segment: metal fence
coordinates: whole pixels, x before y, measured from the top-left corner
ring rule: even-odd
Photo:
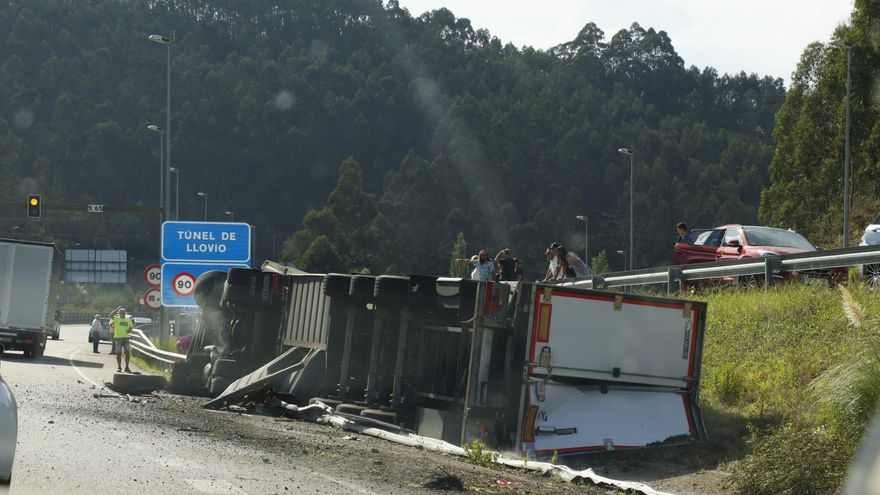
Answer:
[[[175,363],[186,359],[186,355],[163,350],[156,347],[154,343],[140,329],[133,329],[130,334],[130,343],[133,352],[137,352],[150,361],[160,367],[169,368]]]
[[[695,281],[711,279],[734,278],[755,276],[763,279],[763,284],[770,285],[780,274],[794,272],[825,276],[829,275],[820,271],[860,265],[880,263],[880,245],[817,251],[787,255],[774,255],[730,261],[671,266],[630,271],[609,273],[599,276],[573,278],[555,282],[561,285],[570,285],[597,289],[619,287],[627,287],[664,284],[668,293],[678,293],[684,284]]]

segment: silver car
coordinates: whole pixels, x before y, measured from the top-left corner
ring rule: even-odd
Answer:
[[[17,440],[17,405],[11,390],[0,375],[0,486],[10,484]],[[3,346],[0,344],[0,357],[3,353]]]
[[[871,224],[867,226],[861,239],[860,246],[875,245],[880,245],[880,215]],[[866,284],[870,287],[875,289],[880,287],[880,263],[861,265],[862,274]]]

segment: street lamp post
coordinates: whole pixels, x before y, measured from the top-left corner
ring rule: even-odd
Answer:
[[[224,214],[230,217],[230,222],[234,222],[234,212],[230,211],[225,211]]]
[[[169,171],[175,175],[175,221],[179,221],[179,176],[180,170],[175,167],[169,167]]]
[[[148,125],[146,128],[160,135],[160,179],[159,186],[160,184],[159,206],[162,207],[164,200],[165,175],[164,166],[164,130],[161,126],[153,125]]]
[[[203,192],[198,192],[197,194],[198,196],[203,198],[204,200],[204,221],[207,221],[207,210],[208,194]]]
[[[851,120],[850,113],[851,83],[851,63],[852,45],[842,40],[837,40],[833,45],[847,49],[847,74],[846,87],[845,110],[845,148],[844,181],[843,194],[844,198],[843,215],[843,248],[848,247],[849,241],[849,223],[850,201],[850,173],[851,169],[850,154],[850,124]]]
[[[622,250],[616,250],[617,254],[619,254],[623,256],[624,262],[624,271],[628,270],[627,269],[627,259],[626,252]]]
[[[588,238],[588,223],[589,217],[582,215],[576,216],[576,219],[585,222],[585,255],[584,262],[589,270],[589,263],[590,257],[589,259]]]
[[[148,37],[149,40],[166,46],[166,124],[165,128],[166,138],[166,143],[165,150],[166,158],[165,163],[170,165],[171,161],[171,96],[170,73],[170,47],[172,42],[171,38],[165,36],[153,34]],[[165,206],[165,218],[170,218],[170,171],[165,169],[165,184],[169,185],[165,190],[165,196],[164,200]]]
[[[630,156],[630,231],[629,250],[630,268],[631,270],[634,258],[633,254],[634,250],[633,221],[633,173],[634,151],[626,148],[621,148],[617,151],[622,154]]]

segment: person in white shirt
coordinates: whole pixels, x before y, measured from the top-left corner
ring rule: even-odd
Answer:
[[[558,266],[558,262],[556,256],[556,250],[560,245],[554,241],[548,248],[545,252],[545,255],[548,261],[548,269],[543,280],[543,281],[547,281],[552,280],[555,278]]]
[[[93,353],[99,353],[98,347],[100,340],[100,335],[102,330],[102,326],[100,320],[100,314],[96,314],[91,324],[90,333],[91,340],[93,348]]]

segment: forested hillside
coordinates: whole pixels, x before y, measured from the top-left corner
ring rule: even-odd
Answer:
[[[585,227],[574,216],[590,216],[590,254],[629,248],[629,158],[616,150],[634,149],[636,265],[667,263],[677,220],[696,226],[756,221],[760,192],[769,182],[774,117],[784,98],[783,80],[753,75],[719,75],[714,69],[687,67],[665,32],[636,25],[608,36],[588,20],[571,41],[549,50],[519,49],[443,9],[415,17],[395,3],[363,0],[184,0],[120,1],[4,0],[0,10],[0,199],[16,203],[28,192],[43,192],[47,202],[155,204],[158,193],[159,138],[145,126],[165,122],[165,48],[147,41],[147,34],[171,34],[173,165],[180,168],[181,218],[202,219],[202,203],[195,192],[208,192],[209,219],[222,220],[224,210],[256,226],[258,258],[268,256],[273,234],[284,243],[284,256],[310,269],[445,273],[455,238],[462,231],[470,250],[510,248],[525,259],[529,277],[537,274],[546,244],[556,240],[582,253]],[[28,231],[68,242],[104,243],[155,254],[155,218],[125,217],[125,229],[111,220],[53,211],[39,225],[27,224]],[[7,226],[19,219],[8,212],[1,216]],[[613,254],[612,268],[623,262]]]
[[[847,48],[833,43],[817,43],[810,44],[804,51],[777,119],[773,135],[777,145],[771,168],[773,183],[762,196],[761,217],[766,222],[791,227],[810,235],[813,240],[828,246],[840,247],[842,239],[844,161],[846,132],[845,116],[847,66]],[[856,0],[851,23],[840,27],[835,32],[834,41],[843,42],[851,46],[851,201],[850,245],[856,245],[867,224],[880,213],[880,196],[877,191],[880,183],[880,113],[878,109],[878,80],[880,64],[880,39],[877,28],[880,17],[880,3],[866,0]]]

